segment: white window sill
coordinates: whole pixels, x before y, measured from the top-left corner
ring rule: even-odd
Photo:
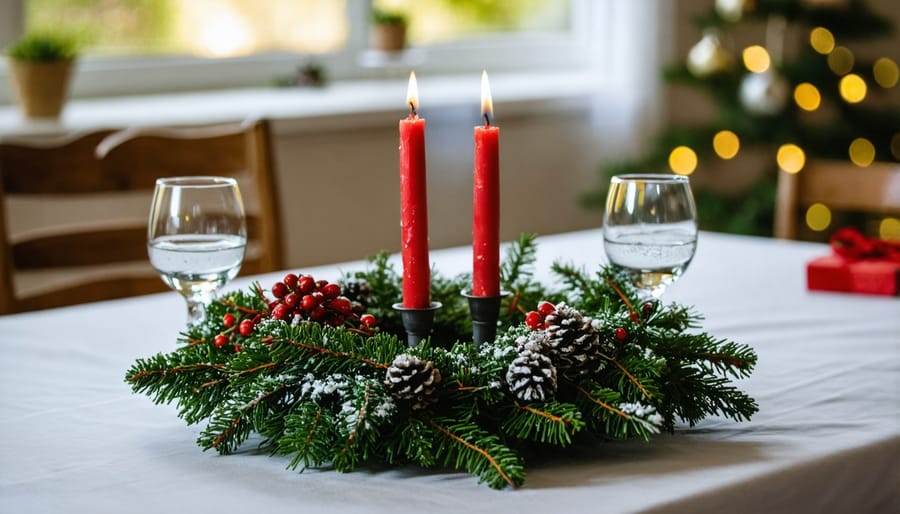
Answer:
[[[337,81],[322,88],[261,88],[70,100],[60,120],[24,120],[16,105],[0,106],[0,137],[52,135],[102,128],[145,126],[193,125],[238,121],[251,117],[272,119],[275,132],[281,134],[327,129],[357,128],[382,125],[399,119],[405,114],[406,79]],[[496,117],[499,125],[506,118],[559,109],[583,108],[586,99],[605,98],[610,101],[623,92],[595,74],[554,72],[550,73],[508,73],[491,75],[491,82]],[[477,122],[480,111],[480,73],[463,76],[419,76],[420,112],[426,118],[432,113],[456,112]]]

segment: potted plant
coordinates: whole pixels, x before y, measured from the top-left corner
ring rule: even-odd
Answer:
[[[30,118],[54,118],[58,117],[65,102],[73,64],[77,55],[77,46],[74,39],[67,36],[48,33],[30,33],[11,45],[7,51],[11,73],[12,84],[25,117]]]
[[[379,9],[373,9],[372,14],[372,22],[370,34],[370,47],[377,50],[388,52],[395,52],[402,51],[406,46],[407,17],[403,14],[398,12],[387,11]]]

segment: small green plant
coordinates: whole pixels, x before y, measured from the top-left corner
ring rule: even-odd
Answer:
[[[7,53],[11,58],[22,61],[50,62],[74,58],[78,53],[78,45],[76,39],[70,36],[48,33],[29,33],[10,46]]]
[[[372,19],[375,24],[401,24],[406,23],[407,19],[406,15],[402,13],[394,11],[389,11],[376,8],[372,12]]]

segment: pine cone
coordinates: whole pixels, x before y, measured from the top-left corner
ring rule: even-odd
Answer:
[[[599,335],[593,326],[591,318],[585,318],[579,311],[564,304],[559,304],[554,312],[547,315],[545,321],[549,347],[548,354],[556,365],[563,376],[574,379],[595,369],[602,359]]]
[[[371,288],[368,282],[363,280],[352,280],[342,284],[342,294],[353,303],[361,304],[364,310],[369,307],[372,299]]]
[[[437,400],[434,394],[436,385],[441,382],[441,375],[439,370],[430,362],[408,354],[401,354],[396,357],[387,371],[385,385],[395,400],[410,401],[412,410],[421,410]]]
[[[511,392],[519,399],[523,401],[545,401],[554,397],[557,389],[556,368],[549,357],[538,351],[523,349],[510,365],[507,371],[506,380]]]

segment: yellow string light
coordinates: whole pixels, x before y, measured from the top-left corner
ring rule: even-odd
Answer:
[[[797,85],[794,91],[794,97],[795,101],[799,107],[807,111],[815,111],[820,106],[821,100],[821,96],[817,88],[811,84],[805,82]]]
[[[786,172],[791,173],[798,173],[805,165],[805,154],[801,148],[794,144],[785,144],[778,148],[776,159],[780,168]]]
[[[894,241],[900,241],[900,220],[892,217],[885,217],[879,224],[879,237],[882,239]]]
[[[743,50],[742,55],[744,66],[750,71],[754,73],[760,73],[764,72],[769,68],[771,61],[768,51],[763,47],[759,45],[754,45],[748,47]]]
[[[814,203],[807,209],[805,217],[806,223],[811,230],[819,232],[826,230],[831,225],[832,215],[830,209],[825,205],[821,203]]]
[[[836,74],[840,76],[847,74],[852,70],[855,60],[854,56],[850,50],[843,46],[838,46],[829,54],[827,60],[829,68]]]
[[[884,57],[876,60],[873,66],[874,79],[878,85],[884,88],[890,88],[895,86],[900,78],[900,71],[897,64],[889,58]]]
[[[831,32],[827,29],[823,27],[815,27],[810,34],[810,43],[813,49],[820,54],[827,55],[834,49],[835,44],[835,40]]]
[[[843,77],[840,81],[839,87],[842,98],[849,103],[859,103],[865,99],[867,92],[867,86],[864,80],[858,75],[854,74],[850,74]]]
[[[690,148],[686,146],[678,146],[672,150],[669,156],[669,166],[674,173],[681,175],[689,175],[694,172],[697,166],[698,160],[696,153]]]
[[[736,156],[740,148],[740,142],[738,137],[734,132],[727,130],[721,130],[713,137],[713,147],[715,152],[720,158],[728,160]]]
[[[865,167],[869,166],[875,160],[875,147],[867,138],[857,138],[849,145],[849,155],[852,162],[858,166]]]

